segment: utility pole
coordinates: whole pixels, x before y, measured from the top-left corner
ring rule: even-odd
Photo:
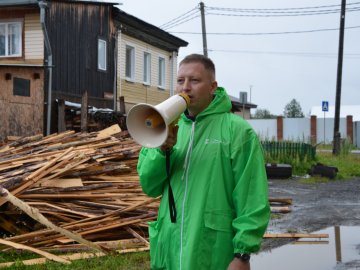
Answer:
[[[205,18],[204,3],[202,2],[200,2],[201,21],[202,23],[202,30],[203,48],[203,52],[204,56],[208,57],[207,43],[206,34]]]
[[[340,111],[341,97],[342,74],[343,54],[344,36],[345,20],[346,4],[346,0],[342,0],[341,5],[340,29],[339,40],[338,60],[337,75],[336,91],[335,110],[334,128],[333,147],[333,155],[338,155],[340,152],[340,138],[341,136],[339,130]]]

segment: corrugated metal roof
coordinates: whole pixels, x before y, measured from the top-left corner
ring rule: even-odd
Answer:
[[[38,0],[0,0],[0,6],[9,6],[28,5],[33,5],[38,3]],[[114,5],[118,5],[119,3],[119,1],[112,1],[102,0],[104,1],[98,0],[66,0],[69,2],[74,2],[93,3],[99,4]]]

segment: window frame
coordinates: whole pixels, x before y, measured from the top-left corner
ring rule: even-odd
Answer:
[[[165,57],[161,56],[159,56],[158,61],[158,87],[161,89],[165,89],[166,81],[166,66]]]
[[[143,83],[146,85],[150,85],[151,83],[151,53],[148,52],[144,52],[143,57]]]
[[[98,40],[98,45],[97,49],[98,55],[97,63],[97,67],[99,71],[107,71],[107,45],[108,43],[106,39],[99,37]],[[102,47],[99,46],[102,44],[104,44],[104,46]],[[104,50],[102,53],[101,48],[104,48]]]
[[[0,26],[4,26],[5,33],[4,34],[4,50],[5,50],[3,55],[0,54],[0,58],[18,57],[22,57],[23,55],[23,21],[21,20],[14,20],[10,21],[0,21]],[[18,46],[18,53],[16,54],[10,54],[9,52],[10,50],[9,45],[9,25],[15,25],[19,26],[19,28],[18,35],[14,38],[16,39],[17,38],[18,39],[16,43]]]
[[[31,97],[31,80],[23,78],[18,77],[14,77],[13,80],[13,96],[30,97]]]
[[[133,81],[135,80],[135,47],[131,45],[127,44],[126,43],[125,50],[125,76],[126,80]],[[130,64],[130,69],[128,69],[128,49],[130,49],[130,60],[129,58]],[[130,72],[130,74],[127,73]]]

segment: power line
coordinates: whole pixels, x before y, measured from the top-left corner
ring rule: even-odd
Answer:
[[[194,11],[198,12],[198,11],[197,7],[194,8],[177,17],[158,27],[161,28],[165,28],[170,26],[168,25],[171,25],[180,21],[194,14]]]
[[[211,7],[206,7],[206,9],[213,10],[217,10],[236,11],[270,11],[289,10],[298,10],[313,9],[317,9],[333,7],[341,7],[340,3],[335,5],[329,5],[317,6],[305,7],[285,8],[266,8],[262,9],[254,8],[249,9],[241,8],[231,8]],[[360,2],[354,2],[352,3],[347,3],[347,6],[360,4]]]
[[[323,15],[337,13],[341,12],[339,8],[333,9],[327,9],[329,8],[342,6],[338,4],[334,5],[312,6],[308,7],[280,8],[247,9],[239,8],[204,7],[207,15],[224,16],[256,17],[289,17],[298,16],[319,15]],[[198,7],[194,7],[194,8],[175,18],[160,26],[159,27],[166,31],[170,29],[185,23],[201,16]],[[236,35],[263,35],[286,34],[302,33],[313,32],[326,31],[337,30],[339,29],[322,29],[318,30],[298,31],[290,32],[268,33],[225,33],[223,34]],[[346,8],[348,12],[360,11],[360,7],[355,6],[355,7]],[[224,13],[214,12],[210,12],[207,10],[214,11],[237,12],[241,14]],[[348,3],[347,6],[351,6],[360,4],[360,2],[355,2],[351,3]],[[223,33],[207,33],[210,34],[215,34],[219,35]],[[185,32],[172,32],[175,33],[187,33]],[[198,34],[189,32],[188,34]],[[326,10],[320,10],[326,8]],[[318,9],[316,10],[310,10],[312,9]],[[250,13],[248,14],[242,14],[244,13]]]
[[[175,24],[170,25],[169,27],[163,28],[163,30],[167,30],[175,27],[181,24],[183,24],[189,21],[199,17],[202,15],[199,14],[194,15],[193,17],[189,18],[186,20],[181,21]]]
[[[207,35],[234,35],[249,36],[268,35],[274,35],[293,34],[310,33],[317,32],[332,31],[339,30],[339,28],[328,28],[324,29],[318,29],[306,30],[294,31],[274,32],[257,32],[251,33],[231,32],[208,32]],[[203,33],[195,32],[171,32],[169,33],[176,34],[193,34],[198,35]],[[355,29],[360,28],[360,26],[351,26],[349,27],[344,28],[346,29]]]
[[[228,16],[249,17],[288,17],[301,16],[320,15],[324,15],[338,13],[340,12],[340,9],[332,9],[334,10],[313,11],[304,11],[282,12],[281,11],[275,12],[270,12],[260,11],[254,12],[251,14],[241,14],[237,13],[233,14],[228,13],[224,13],[206,12],[207,15]],[[360,11],[360,7],[356,7],[347,9],[345,10],[348,12]]]
[[[330,58],[337,57],[337,54],[329,53],[323,53],[303,52],[290,52],[270,51],[260,51],[240,50],[234,50],[214,49],[208,49],[209,51],[216,52],[232,53],[251,54],[261,54],[276,55],[293,56],[314,57],[319,57]],[[346,56],[350,58],[360,58],[360,54],[354,53],[343,54]]]

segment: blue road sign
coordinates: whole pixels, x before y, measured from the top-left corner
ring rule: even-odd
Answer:
[[[329,105],[328,101],[322,101],[322,111],[327,112],[329,109]]]

